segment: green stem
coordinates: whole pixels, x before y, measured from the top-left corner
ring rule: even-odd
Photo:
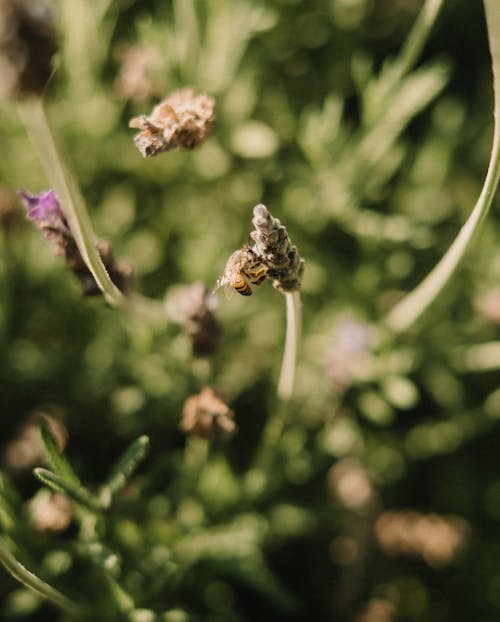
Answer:
[[[391,76],[391,85],[396,85],[412,68],[418,59],[427,40],[443,3],[443,0],[427,0],[421,10],[414,24],[412,29],[408,35],[399,56],[393,66],[393,72]]]
[[[464,257],[489,210],[497,188],[500,177],[500,3],[496,0],[484,0],[489,42],[492,59],[494,94],[494,127],[492,151],[485,181],[479,198],[471,214],[445,255],[422,282],[390,311],[385,320],[386,325],[395,333],[403,332],[411,327],[428,308],[446,286]]]
[[[36,147],[47,176],[60,201],[62,210],[67,220],[83,260],[92,274],[105,299],[111,307],[120,307],[124,301],[124,296],[112,281],[95,246],[95,238],[85,204],[77,185],[64,164],[59,152],[42,100],[38,98],[31,98],[20,103],[20,113],[30,136]]]
[[[51,602],[62,610],[69,614],[76,615],[79,610],[76,604],[61,593],[43,581],[23,566],[9,551],[4,542],[0,539],[0,561],[8,572],[17,580]]]
[[[297,345],[299,340],[300,330],[300,296],[299,292],[289,292],[285,294],[286,304],[286,332],[284,353],[278,385],[277,392],[279,398],[283,401],[288,401],[291,397],[293,390],[295,374],[297,351]]]
[[[269,467],[277,445],[284,429],[288,415],[290,399],[293,393],[298,345],[300,334],[300,292],[289,292],[285,294],[286,306],[286,331],[284,352],[277,391],[279,402],[276,412],[270,417],[264,429],[260,448],[256,460],[256,466],[265,469]]]

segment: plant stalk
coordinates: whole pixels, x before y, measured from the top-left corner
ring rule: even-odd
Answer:
[[[60,201],[61,207],[75,240],[83,260],[92,274],[106,301],[111,307],[121,307],[124,302],[124,296],[112,281],[95,246],[95,238],[85,204],[77,185],[65,166],[61,157],[41,98],[31,98],[19,103],[20,113],[29,135],[35,146],[48,178]]]
[[[293,390],[295,374],[297,353],[297,346],[300,336],[300,295],[298,291],[285,293],[286,307],[286,331],[284,352],[278,384],[277,393],[280,400],[284,401],[288,401],[291,397]]]
[[[398,57],[393,66],[392,84],[395,85],[412,69],[420,55],[432,29],[443,3],[443,0],[426,0],[412,28]]]
[[[3,540],[0,540],[0,562],[13,577],[28,588],[36,592],[51,602],[65,612],[74,615],[78,613],[79,609],[76,604],[61,593],[28,570],[11,554]]]
[[[270,417],[264,429],[260,448],[255,462],[256,468],[267,469],[272,461],[273,454],[284,429],[288,415],[290,399],[293,393],[298,345],[300,334],[301,315],[300,310],[301,305],[299,291],[285,293],[286,307],[286,328],[285,345],[277,391],[279,401],[276,412]]]
[[[409,329],[429,307],[439,295],[448,283],[463,259],[489,210],[500,180],[500,2],[496,0],[484,0],[489,43],[492,60],[494,95],[494,123],[493,142],[490,160],[486,177],[480,196],[469,217],[445,255],[419,285],[402,299],[388,314],[385,319],[385,324],[395,333],[400,333]]]

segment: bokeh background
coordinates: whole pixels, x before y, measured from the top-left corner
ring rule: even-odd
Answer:
[[[249,500],[246,492],[265,422],[277,412],[276,386],[285,332],[284,298],[266,282],[251,298],[218,296],[216,316],[224,332],[216,352],[208,360],[193,356],[190,338],[179,322],[108,308],[101,298],[82,298],[79,284],[26,217],[14,191],[23,188],[37,193],[49,186],[14,102],[0,104],[0,456],[0,528],[23,564],[76,601],[94,604],[94,619],[145,622],[288,620],[490,622],[500,619],[500,334],[500,273],[499,216],[495,206],[458,274],[417,326],[393,338],[384,327],[384,315],[430,271],[452,242],[480,193],[490,155],[493,121],[491,68],[482,2],[446,1],[416,65],[392,84],[390,72],[424,3],[418,0],[217,0],[205,1],[63,0],[50,4],[60,36],[57,68],[46,95],[48,113],[68,164],[79,181],[96,233],[111,242],[115,256],[134,265],[136,290],[173,308],[185,287],[199,280],[211,290],[232,251],[248,240],[253,206],[262,202],[282,221],[307,262],[302,292],[303,326],[295,389],[286,428],[266,477],[266,493]],[[61,498],[60,522],[39,517],[44,502],[54,501],[30,471],[45,462],[35,422],[41,413],[51,417],[75,470],[92,491],[125,448],[142,433],[151,437],[151,452],[91,537]],[[215,98],[217,121],[213,135],[200,148],[143,159],[135,147],[128,119],[147,112],[169,91],[188,85]],[[239,433],[227,443],[214,443],[201,467],[179,426],[184,401],[208,384],[218,389],[234,411]],[[68,619],[0,570],[0,618],[6,622]]]

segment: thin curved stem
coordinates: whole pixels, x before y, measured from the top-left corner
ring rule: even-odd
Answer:
[[[60,592],[42,580],[24,567],[10,552],[4,542],[0,539],[0,562],[13,577],[24,585],[42,596],[67,613],[74,615],[78,614],[79,610],[78,606]]]
[[[269,467],[276,447],[282,434],[288,416],[289,402],[293,393],[298,345],[300,334],[301,315],[300,310],[300,295],[298,291],[285,293],[286,307],[286,331],[284,352],[277,391],[279,402],[276,412],[270,417],[264,429],[260,448],[255,463],[257,467],[264,469]]]
[[[492,60],[494,93],[494,127],[492,151],[485,181],[480,196],[469,217],[445,255],[420,284],[393,308],[385,318],[385,324],[395,333],[403,332],[411,327],[428,308],[446,286],[464,257],[489,210],[500,180],[500,3],[496,0],[484,0],[489,43]]]
[[[41,98],[31,98],[20,103],[20,113],[31,139],[35,145],[47,176],[60,201],[62,210],[67,220],[83,260],[92,274],[106,301],[113,307],[120,307],[124,302],[124,296],[112,281],[95,246],[95,238],[85,204],[76,183],[65,166],[61,157]]]
[[[289,400],[293,391],[297,353],[297,346],[300,335],[300,296],[299,292],[289,292],[285,294],[286,304],[286,332],[284,353],[282,363],[278,384],[277,393],[279,398],[284,401]]]
[[[427,0],[421,10],[412,28],[398,57],[393,66],[393,73],[391,82],[395,84],[407,73],[411,70],[419,57],[432,29],[444,0]]]

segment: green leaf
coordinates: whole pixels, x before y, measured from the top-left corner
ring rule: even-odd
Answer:
[[[76,605],[63,594],[48,584],[26,568],[11,554],[7,545],[3,540],[0,540],[0,562],[9,573],[17,580],[28,588],[39,594],[67,613],[73,615],[78,613],[78,609]]]
[[[40,431],[50,465],[56,474],[68,482],[75,486],[81,486],[81,484],[73,469],[66,458],[60,450],[46,422],[43,419],[40,424]]]
[[[411,120],[419,113],[428,106],[444,87],[449,77],[449,67],[442,62],[430,64],[415,71],[402,80],[394,91],[390,100],[386,104],[376,122],[371,126],[366,135],[361,141],[356,151],[356,159],[361,161],[365,164],[372,165],[385,155]]]
[[[35,468],[33,471],[34,475],[44,484],[55,491],[65,494],[80,505],[94,512],[102,509],[101,505],[97,499],[93,498],[89,492],[81,485],[77,485],[73,482],[69,482],[55,473],[43,468]]]
[[[147,454],[150,442],[148,437],[144,435],[134,441],[126,450],[113,467],[107,480],[101,488],[100,495],[102,502],[105,507],[109,506],[114,495],[125,486],[126,482]]]
[[[500,6],[497,0],[484,0],[493,74],[494,108],[494,121],[493,142],[487,174],[481,193],[471,213],[447,251],[427,276],[388,313],[385,320],[386,325],[392,332],[399,333],[408,330],[430,306],[437,298],[451,279],[468,251],[489,211],[500,180]]]

